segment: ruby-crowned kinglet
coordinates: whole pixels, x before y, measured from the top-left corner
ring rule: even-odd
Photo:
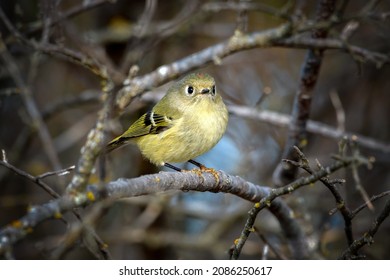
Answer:
[[[184,162],[189,161],[195,163],[192,159],[208,151],[221,139],[226,129],[228,121],[228,111],[221,97],[218,93],[216,88],[214,79],[210,75],[202,73],[194,73],[186,76],[182,79],[174,84],[168,89],[167,93],[152,109],[143,115],[136,121],[121,135],[108,143],[107,150],[110,151],[129,143],[134,142],[139,148],[143,155],[156,165],[164,165],[174,167],[167,162]]]

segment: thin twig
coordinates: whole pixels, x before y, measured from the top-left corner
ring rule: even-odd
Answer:
[[[50,27],[54,26],[67,19],[71,18],[80,14],[87,11],[100,6],[104,4],[110,3],[114,3],[117,1],[115,0],[95,0],[91,1],[82,1],[82,4],[78,5],[76,5],[63,12],[62,12],[50,22]],[[28,28],[27,33],[29,34],[34,33],[40,31],[43,27],[44,25],[41,20],[41,22],[32,24],[32,27]]]
[[[22,75],[18,66],[8,51],[0,35],[0,57],[7,68],[16,86],[20,89],[22,98],[24,105],[32,120],[31,125],[35,127],[38,131],[42,145],[52,165],[56,169],[60,169],[61,165],[54,147],[50,133],[48,128],[43,120],[39,110],[34,99],[32,95],[31,89],[26,85],[24,80],[22,79]],[[0,15],[1,13],[1,7],[0,9]]]
[[[271,250],[276,256],[279,259],[283,260],[287,260],[287,257],[277,250],[267,239],[263,234],[261,234],[257,228],[257,227],[254,226],[254,229],[257,235],[265,244],[266,245],[268,245]]]
[[[117,71],[111,67],[104,67],[94,58],[75,50],[66,47],[61,45],[56,45],[48,43],[38,43],[34,40],[30,40],[27,38],[13,25],[4,12],[0,6],[0,18],[5,24],[8,29],[12,34],[16,38],[21,41],[24,45],[29,47],[34,50],[64,58],[70,61],[80,65],[88,69],[99,77],[103,79],[107,79],[109,77],[113,78],[120,83],[122,82],[124,78],[119,71]]]
[[[66,253],[70,250],[76,241],[82,237],[84,243],[88,248],[91,253],[98,259],[112,259],[111,255],[106,247],[107,247],[101,239],[96,233],[94,229],[97,221],[106,213],[107,209],[112,203],[112,201],[107,200],[94,204],[91,210],[83,218],[83,219],[71,224],[66,234],[63,239],[59,245],[51,254],[50,259],[59,259],[63,258]]]
[[[360,239],[356,240],[341,254],[340,259],[354,259],[362,257],[358,255],[358,252],[363,246],[372,244],[374,241],[374,236],[383,222],[390,214],[390,200],[387,200],[387,201],[383,209],[379,215],[374,221],[369,229],[366,233],[364,233]]]
[[[345,132],[345,113],[339,96],[336,91],[331,91],[329,96],[334,107],[336,112],[337,126],[337,130],[344,134]]]
[[[336,185],[327,177],[324,177],[319,180],[328,188],[329,192],[330,191],[334,198],[338,209],[342,215],[345,225],[344,229],[346,237],[348,244],[352,244],[353,240],[352,217],[351,210],[347,207],[346,202],[338,190]],[[292,164],[304,170],[310,174],[316,173],[310,166],[308,160],[305,156],[297,147],[294,148],[299,155],[299,161],[297,162],[288,161]],[[317,165],[320,170],[325,169],[317,160]]]
[[[375,64],[379,68],[386,64],[390,64],[390,56],[386,54],[377,52],[363,48],[359,46],[349,44],[348,47],[342,40],[333,38],[321,39],[305,38],[295,36],[279,40],[274,42],[274,46],[289,47],[306,49],[309,48],[315,48],[321,50],[335,49],[342,50],[348,53],[359,63],[368,61]]]
[[[358,166],[354,164],[351,166],[352,174],[353,178],[355,182],[355,186],[358,191],[361,195],[363,199],[367,204],[368,208],[372,211],[374,211],[374,207],[369,198],[369,196],[362,184],[360,178],[358,171]],[[360,156],[360,152],[355,141],[352,141],[352,152],[356,155],[354,156],[358,157]],[[351,139],[353,140],[356,138],[354,137]],[[369,168],[371,167],[369,166],[368,166]]]
[[[66,175],[70,173],[70,171],[75,169],[75,167],[73,164],[72,166],[59,170],[47,172],[40,175],[36,176],[37,179],[43,179],[43,178],[56,175],[57,176],[62,176]]]
[[[47,184],[40,179],[43,179],[38,177],[30,174],[18,168],[17,168],[3,159],[4,160],[0,160],[0,164],[16,173],[17,174],[28,179],[36,184],[40,187],[51,196],[54,198],[58,198],[61,196]],[[3,151],[3,158],[4,156],[4,149]]]
[[[277,197],[290,193],[304,186],[309,185],[319,180],[340,169],[351,165],[352,163],[361,162],[362,158],[346,157],[344,159],[340,159],[331,165],[317,171],[309,176],[300,178],[285,186],[277,189],[272,189],[270,193],[265,197],[260,200],[250,211],[245,225],[241,233],[240,237],[238,241],[235,245],[232,255],[232,259],[238,259],[242,249],[246,242],[252,230],[254,223],[259,212],[263,209],[269,206],[272,201]]]
[[[386,191],[377,195],[373,195],[370,199],[371,204],[372,203],[381,198],[385,196],[390,195],[390,191]],[[357,214],[368,206],[368,204],[366,203],[364,203],[351,212],[351,218],[354,218]],[[329,215],[332,215],[338,211],[338,208],[334,208],[329,211]]]
[[[19,175],[26,178],[39,186],[55,199],[60,199],[61,197],[57,192],[52,189],[49,185],[42,181],[43,178],[54,175],[58,176],[62,176],[68,174],[70,170],[74,170],[75,166],[71,166],[67,168],[60,170],[51,172],[47,172],[38,176],[34,176],[24,171],[19,169],[12,165],[8,163],[5,152],[6,151],[2,150],[2,160],[0,160],[0,165],[2,165]],[[105,257],[109,258],[109,254],[99,236],[95,232],[92,228],[88,228],[82,231],[84,238],[89,237],[88,240],[91,245],[90,251],[95,254]],[[68,209],[75,215],[77,219],[80,224],[84,224],[84,219],[82,219],[79,213],[74,209]],[[58,218],[67,223],[60,213],[55,209],[57,211],[52,213],[54,218]],[[97,244],[100,250],[93,250],[92,244]],[[20,223],[17,221],[12,223],[15,227],[19,227]],[[1,243],[0,245],[0,252],[1,250]],[[6,249],[9,246],[5,246]]]

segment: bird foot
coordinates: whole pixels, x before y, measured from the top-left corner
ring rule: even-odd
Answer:
[[[219,181],[219,175],[218,171],[213,168],[209,168],[203,165],[201,165],[200,164],[199,169],[193,169],[193,172],[198,173],[196,174],[202,175],[202,173],[206,172],[212,174],[218,183]]]

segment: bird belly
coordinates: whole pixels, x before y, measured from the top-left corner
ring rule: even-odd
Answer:
[[[222,117],[218,114],[214,115],[204,115],[202,121],[188,121],[185,116],[179,120],[169,129],[161,133],[138,138],[136,142],[143,155],[156,165],[163,165],[167,162],[184,162],[197,157],[211,149],[221,138],[226,128],[224,120],[218,119]],[[189,130],[188,125],[192,125],[191,126]]]

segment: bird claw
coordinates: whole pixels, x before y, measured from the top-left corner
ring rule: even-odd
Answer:
[[[199,176],[204,180],[203,173],[205,172],[209,173],[213,175],[217,182],[219,182],[219,175],[218,171],[213,168],[209,168],[202,164],[198,162],[191,159],[191,160],[187,161],[197,166],[200,169],[196,169],[188,170],[188,172],[192,172],[197,174]]]
[[[202,176],[204,172],[205,172],[209,173],[213,175],[217,182],[219,182],[219,175],[218,171],[213,168],[209,168],[203,165],[201,165],[200,164],[199,169],[195,169],[191,170],[193,172],[199,175],[200,176]]]

